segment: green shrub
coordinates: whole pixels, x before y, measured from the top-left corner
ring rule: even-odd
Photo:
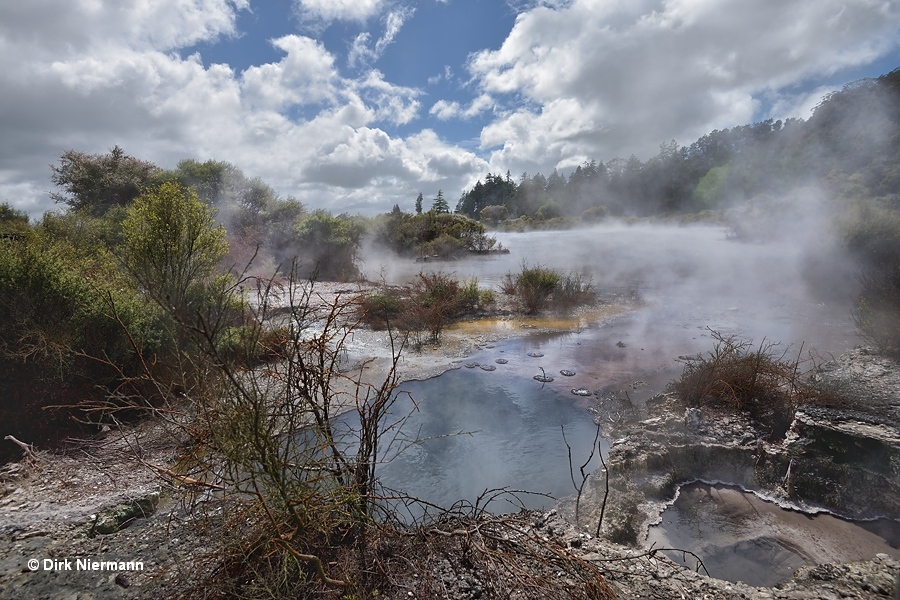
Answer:
[[[385,286],[384,288],[361,295],[356,300],[357,309],[360,319],[376,329],[385,329],[392,324],[399,325],[399,318],[403,311],[404,299],[401,295],[402,291],[397,288],[389,288]]]
[[[447,233],[442,233],[439,237],[419,245],[418,252],[420,256],[435,256],[444,258],[457,256],[467,251],[466,242]]]
[[[108,255],[98,254],[92,261],[79,256],[71,246],[36,236],[28,241],[16,242],[0,255],[0,366],[4,375],[0,380],[0,418],[10,434],[32,443],[45,444],[72,430],[71,411],[43,410],[51,406],[102,406],[111,392],[129,375],[139,371],[133,341],[151,365],[171,347],[171,322],[153,305],[136,293]]]
[[[537,265],[533,267],[523,266],[522,270],[515,279],[515,289],[519,300],[527,314],[531,314],[545,307],[549,298],[559,286],[562,276],[558,271]]]
[[[392,327],[417,335],[421,332],[428,332],[432,341],[436,341],[447,324],[462,314],[494,301],[492,292],[479,289],[476,277],[461,283],[452,276],[441,272],[420,272],[410,285],[400,288],[383,288],[357,297],[356,304],[359,317],[375,329]]]
[[[581,214],[581,220],[583,221],[592,223],[601,221],[607,217],[609,213],[609,209],[605,206],[599,205],[588,208]]]
[[[482,294],[478,287],[478,279],[474,277],[460,284],[457,296],[458,305],[461,310],[470,310],[476,308],[481,302]]]

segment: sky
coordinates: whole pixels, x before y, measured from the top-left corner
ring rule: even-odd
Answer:
[[[102,155],[118,144],[128,154],[172,169],[184,158],[226,161],[312,208],[366,214],[389,211],[394,204],[411,211],[418,193],[431,200],[440,189],[451,204],[486,173],[566,173],[585,161],[654,156],[671,139],[684,146],[709,132],[772,118],[807,118],[825,94],[859,78],[879,76],[900,66],[900,0],[245,0],[33,0],[0,2],[0,200],[35,216],[52,209],[50,168],[67,149]]]

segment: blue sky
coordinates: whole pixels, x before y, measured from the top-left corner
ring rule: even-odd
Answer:
[[[389,210],[396,203],[410,209],[418,191],[432,199],[440,188],[451,202],[486,173],[567,171],[586,160],[653,156],[664,141],[686,145],[710,131],[770,118],[807,117],[824,94],[860,77],[880,75],[900,66],[900,0],[420,0],[154,0],[37,0],[0,3],[0,190],[0,199],[35,215],[51,208],[49,168],[67,148],[100,154],[119,144],[129,154],[172,168],[182,158],[225,160],[311,207],[370,214]]]

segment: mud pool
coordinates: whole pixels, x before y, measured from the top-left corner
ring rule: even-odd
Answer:
[[[871,558],[878,553],[884,553],[900,559],[900,522],[884,519],[876,521],[855,523],[823,513],[812,515],[785,509],[734,487],[698,483],[683,486],[675,502],[663,513],[661,523],[650,528],[647,544],[660,548],[686,548],[697,554],[712,577],[759,586],[771,586],[788,579],[799,566],[836,562],[847,562]],[[677,552],[665,552],[669,558],[696,569],[696,558]]]

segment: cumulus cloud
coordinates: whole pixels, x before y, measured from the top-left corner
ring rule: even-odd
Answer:
[[[779,91],[782,108],[793,102],[781,88],[814,75],[826,74],[873,61],[896,43],[900,10],[897,3],[860,0],[785,1],[765,0],[749,3],[738,0],[644,0],[626,3],[601,0],[573,0],[569,2],[538,2],[519,15],[511,32],[499,49],[475,53],[467,66],[481,92],[510,99],[507,113],[482,131],[481,145],[494,151],[492,163],[513,166],[531,164],[546,169],[562,162],[574,152],[606,159],[632,153],[648,158],[663,140],[674,138],[685,144],[711,130],[751,122],[767,92]],[[441,105],[435,109],[437,116],[454,114],[453,106]]]
[[[307,104],[321,102],[334,98],[336,81],[333,56],[319,43],[311,38],[295,35],[289,35],[272,41],[273,46],[285,52],[285,56],[280,62],[251,67],[244,71],[242,78],[242,90],[251,107],[261,107],[278,109],[295,104]]]
[[[0,124],[6,143],[0,146],[0,199],[35,213],[49,208],[49,168],[64,150],[71,148],[99,154],[118,144],[131,154],[170,168],[183,158],[226,160],[313,206],[377,211],[396,202],[398,195],[414,193],[425,180],[460,189],[487,164],[473,155],[422,132],[404,138],[387,132],[386,127],[413,123],[420,114],[420,90],[390,83],[379,70],[367,69],[355,77],[342,76],[332,53],[312,37],[293,34],[270,40],[281,56],[276,60],[237,71],[224,64],[206,65],[198,52],[182,57],[179,52],[198,43],[236,34],[236,13],[248,7],[245,1],[211,0],[165,0],[157,3],[129,2],[104,4],[66,0],[50,0],[40,3],[6,3],[0,7]],[[356,18],[380,3],[308,3],[333,17]],[[385,34],[373,48],[383,51],[411,12],[398,11],[385,16]],[[26,24],[36,25],[30,35],[23,34]]]
[[[456,118],[468,119],[476,116],[493,107],[495,103],[489,94],[482,94],[477,97],[466,107],[461,106],[459,102],[455,101],[437,100],[429,111],[430,114],[441,120],[448,120]]]
[[[270,40],[277,57],[239,70],[224,64],[209,64],[198,48],[240,35],[238,16],[252,8],[247,0],[178,0],[99,2],[92,0],[41,0],[0,4],[0,199],[36,213],[49,207],[49,169],[67,148],[101,153],[118,144],[129,153],[169,168],[185,157],[229,161],[312,206],[372,211],[386,210],[405,196],[461,191],[487,172],[549,171],[590,158],[654,154],[663,140],[688,143],[709,131],[746,123],[757,117],[807,116],[828,88],[811,89],[826,75],[871,62],[897,46],[900,9],[897,2],[868,0],[634,0],[552,0],[516,2],[516,23],[498,48],[470,53],[464,83],[449,63],[433,77],[400,85],[375,65],[415,13],[394,0],[294,0],[303,24],[349,23],[346,58],[314,36],[292,33]],[[455,119],[466,141],[445,139]],[[429,98],[423,89],[440,89],[453,96]],[[480,155],[469,149],[471,137],[479,135]]]

